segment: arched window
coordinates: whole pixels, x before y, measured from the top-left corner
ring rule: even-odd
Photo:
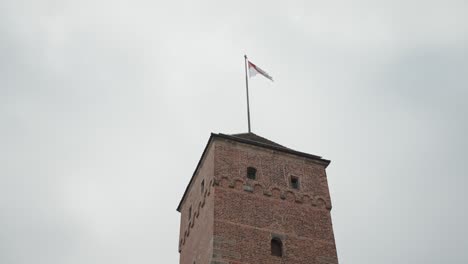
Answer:
[[[282,257],[283,253],[283,244],[281,240],[282,239],[277,238],[273,238],[271,241],[271,255],[275,256]]]
[[[247,178],[249,179],[256,180],[256,174],[257,170],[253,167],[248,167],[247,170]]]

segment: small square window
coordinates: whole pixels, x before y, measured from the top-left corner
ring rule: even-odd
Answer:
[[[295,176],[291,176],[290,179],[290,186],[295,189],[299,189],[299,178]]]
[[[203,195],[204,191],[204,186],[205,188],[204,184],[204,180],[202,180],[201,185],[201,192]]]
[[[248,167],[247,170],[247,178],[249,179],[256,180],[256,174],[257,170],[253,167]]]

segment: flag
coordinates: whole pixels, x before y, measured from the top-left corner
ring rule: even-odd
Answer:
[[[273,81],[273,78],[267,73],[251,62],[249,61],[248,60],[249,77],[252,77],[259,73],[268,79],[272,81]]]

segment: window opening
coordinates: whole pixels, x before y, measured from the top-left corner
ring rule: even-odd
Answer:
[[[271,255],[281,257],[283,256],[283,246],[282,241],[278,238],[273,238],[271,241]]]
[[[256,174],[257,170],[253,167],[248,167],[247,170],[247,178],[249,179],[256,180]]]
[[[291,187],[295,189],[299,189],[299,178],[294,176],[291,176],[290,179],[290,183]]]

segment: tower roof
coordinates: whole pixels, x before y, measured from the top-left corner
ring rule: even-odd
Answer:
[[[265,144],[288,149],[287,148],[277,143],[262,137],[250,132],[246,133],[233,134],[229,136],[241,138],[247,140],[253,141]]]
[[[212,141],[218,138],[230,140],[242,143],[261,147],[291,154],[298,156],[320,161],[324,164],[326,168],[330,162],[330,160],[323,159],[321,156],[314,155],[298,151],[288,148],[270,140],[250,132],[246,133],[233,134],[229,135],[220,133],[212,133],[208,141],[196,167],[189,183],[177,208],[177,211],[181,212],[180,211],[181,206],[185,198],[190,187],[206,153]]]

